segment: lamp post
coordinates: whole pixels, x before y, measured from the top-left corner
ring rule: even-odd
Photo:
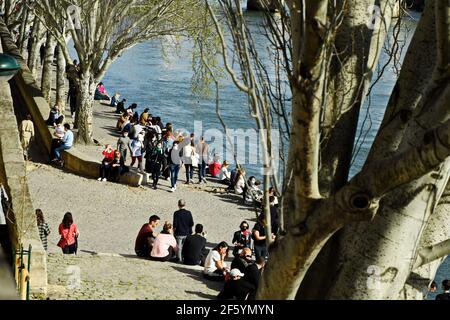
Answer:
[[[6,54],[0,53],[0,81],[8,81],[20,70],[20,66],[16,59],[15,58],[11,56]]]

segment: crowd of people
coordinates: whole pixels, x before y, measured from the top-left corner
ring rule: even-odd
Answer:
[[[178,202],[178,210],[173,213],[173,222],[165,221],[162,232],[157,234],[156,229],[161,221],[157,215],[152,215],[147,223],[142,226],[136,238],[135,245],[135,252],[137,256],[157,261],[166,261],[177,262],[189,265],[199,265],[203,267],[202,275],[207,281],[224,282],[223,290],[218,294],[218,299],[227,299],[250,300],[255,298],[255,294],[258,287],[259,279],[269,253],[265,241],[266,237],[264,221],[264,214],[260,214],[258,221],[252,229],[247,221],[242,221],[238,231],[234,232],[232,239],[233,249],[228,245],[226,241],[222,241],[211,250],[206,249],[206,233],[202,224],[194,224],[192,212],[186,209],[186,202],[182,198]],[[230,267],[226,261],[229,256],[232,251],[233,258]],[[270,236],[274,239],[276,235],[277,229],[272,229],[276,232]]]

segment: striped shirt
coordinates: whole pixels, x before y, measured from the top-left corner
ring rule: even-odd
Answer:
[[[47,223],[43,222],[45,223],[39,223],[38,226],[39,234],[45,251],[47,251],[48,248],[47,237],[50,233],[50,229]]]

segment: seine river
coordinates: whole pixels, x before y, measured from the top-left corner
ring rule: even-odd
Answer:
[[[196,97],[192,92],[191,82],[193,73],[192,65],[191,44],[183,41],[177,50],[170,37],[163,40],[165,51],[161,51],[161,41],[150,41],[136,46],[127,52],[116,62],[112,66],[103,81],[111,94],[118,90],[129,103],[137,103],[141,111],[148,106],[153,115],[162,117],[163,122],[172,122],[176,128],[183,128],[188,131],[196,131],[199,136],[203,132],[221,155],[223,159],[233,159],[232,154],[229,150],[223,130],[215,111],[215,100]],[[374,88],[361,113],[359,128],[361,139],[357,141],[351,175],[355,174],[363,164],[383,117],[386,105],[396,80],[395,68],[391,62],[380,80]],[[222,115],[228,127],[234,130],[255,130],[255,122],[249,115],[246,96],[236,89],[228,77],[221,80],[220,105]],[[244,155],[247,173],[257,176],[261,176],[261,161],[258,157],[258,143],[250,139]],[[267,41],[261,33],[260,25],[263,18],[257,13],[248,13],[247,17],[257,43],[263,43]],[[411,17],[406,19],[402,32],[402,43],[408,45],[420,14],[411,13]],[[445,278],[450,277],[450,259],[447,259],[436,277],[436,281],[440,288],[440,282]],[[384,52],[380,59],[380,66],[386,63],[388,57]],[[432,300],[435,295],[429,295]]]

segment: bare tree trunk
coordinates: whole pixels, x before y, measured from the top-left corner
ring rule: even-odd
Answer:
[[[47,38],[46,42],[45,55],[43,63],[41,83],[41,90],[45,99],[50,103],[51,99],[52,76],[55,44],[55,40],[53,36],[47,31]]]
[[[20,28],[19,35],[17,43],[19,49],[22,56],[25,56],[26,48],[27,48],[26,44],[27,40],[27,31],[29,15],[29,11],[27,6],[23,6],[22,20]]]
[[[65,84],[65,73],[66,63],[64,55],[62,48],[59,45],[57,48],[57,58],[56,91],[56,104],[64,108],[65,106],[66,101]]]
[[[31,39],[28,40],[31,41],[31,45],[28,46],[28,66],[34,77],[36,77],[37,71],[37,63],[39,56],[40,48],[43,43],[45,39],[43,36],[44,35],[43,31],[43,27],[39,19],[36,17],[33,24],[33,30],[31,35]]]
[[[92,78],[89,74],[84,74],[81,76],[77,100],[77,107],[75,125],[78,130],[78,134],[76,140],[77,143],[85,144],[89,144],[93,143],[93,129],[92,125],[93,119],[93,107],[95,88],[96,84]]]

